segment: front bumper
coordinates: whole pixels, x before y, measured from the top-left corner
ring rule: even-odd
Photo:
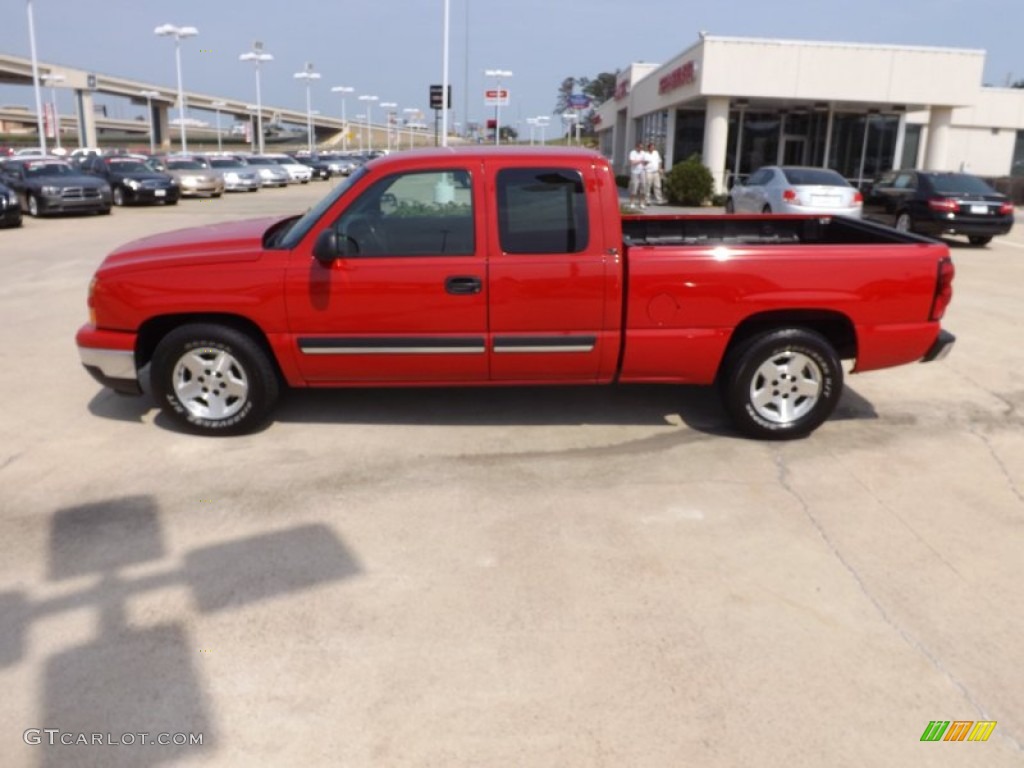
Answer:
[[[173,202],[178,200],[180,196],[178,187],[154,188],[142,187],[135,189],[125,186],[124,190],[127,200],[132,203],[139,204],[154,204],[166,202]]]
[[[38,196],[39,209],[41,213],[97,212],[109,209],[112,204],[110,196],[103,196],[96,198],[91,197],[82,199],[74,198],[70,199],[57,196]]]
[[[97,330],[93,325],[85,325],[76,334],[76,341],[81,361],[87,372],[100,384],[122,394],[141,395],[142,391],[135,363],[134,346],[135,338],[133,334],[117,333]]]

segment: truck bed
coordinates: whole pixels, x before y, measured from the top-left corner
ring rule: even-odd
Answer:
[[[710,214],[705,216],[683,215],[659,216],[624,216],[622,222],[624,244],[629,245],[779,245],[812,244],[824,245],[867,244],[918,244],[935,242],[929,239],[872,222],[840,216],[720,215]]]

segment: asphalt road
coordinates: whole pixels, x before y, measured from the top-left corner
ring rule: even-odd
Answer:
[[[303,210],[328,189],[316,182],[307,187],[113,212],[112,216],[27,221],[22,230],[0,231],[0,707],[2,766],[645,766],[957,766],[1016,767],[1024,763],[1024,370],[1024,235],[1021,228],[982,250],[955,245],[956,293],[946,324],[959,341],[946,361],[850,377],[838,414],[809,439],[781,445],[736,437],[710,391],[664,388],[292,392],[266,431],[239,439],[204,439],[179,433],[144,399],[122,398],[100,389],[80,367],[72,337],[86,316],[85,295],[91,273],[110,249],[144,233],[247,216]],[[932,720],[998,721],[985,743],[921,743]],[[202,744],[151,746],[161,734],[201,734]],[[47,739],[79,741],[134,741],[132,745],[46,746]]]

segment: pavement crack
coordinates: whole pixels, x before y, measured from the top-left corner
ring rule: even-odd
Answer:
[[[891,617],[879,600],[873,595],[857,570],[845,557],[829,536],[824,527],[815,516],[806,500],[793,486],[790,480],[790,471],[782,450],[777,450],[774,457],[779,486],[796,501],[824,544],[831,554],[852,579],[865,599],[872,605],[881,618],[911,649],[919,654],[960,693],[979,715],[979,719],[992,720],[993,718],[983,706],[973,696],[970,691],[942,662],[939,658]],[[1004,730],[1001,735],[1013,744],[1018,751],[1024,752],[1024,746],[1016,736]]]
[[[969,432],[979,439],[983,444],[994,462],[1003,476],[1011,493],[1024,505],[1024,496],[1016,483],[1007,466],[992,443],[988,436],[972,425]]]

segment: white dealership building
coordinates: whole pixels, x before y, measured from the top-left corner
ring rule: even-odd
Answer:
[[[701,39],[666,64],[634,63],[619,73],[615,95],[594,111],[601,151],[612,160],[618,172],[626,172],[627,155],[637,141],[653,141],[662,152],[666,168],[697,153],[715,177],[716,192],[725,190],[735,175],[745,176],[763,164],[797,164],[834,168],[856,184],[885,170],[902,167],[938,170],[966,170],[977,175],[999,177],[1024,174],[1024,89],[983,86],[984,50],[745,38],[703,35]]]

